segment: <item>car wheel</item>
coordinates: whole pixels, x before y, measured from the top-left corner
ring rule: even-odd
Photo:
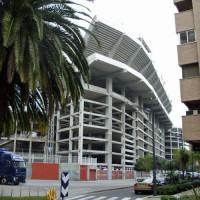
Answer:
[[[15,185],[19,185],[19,182],[18,181],[13,184]]]
[[[138,191],[135,191],[135,194],[138,194]]]
[[[8,184],[8,179],[6,177],[2,177],[0,181],[1,184],[6,185]]]

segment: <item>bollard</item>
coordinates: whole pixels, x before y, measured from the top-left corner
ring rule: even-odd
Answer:
[[[56,190],[57,189],[53,188],[47,192],[47,200],[55,200],[56,198]]]
[[[61,190],[60,197],[62,197],[62,200],[64,200],[64,198],[68,196],[68,192],[69,180],[69,171],[62,171],[61,176]]]

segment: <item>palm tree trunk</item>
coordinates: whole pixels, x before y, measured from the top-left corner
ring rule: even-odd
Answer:
[[[7,111],[8,105],[9,92],[10,84],[8,84],[7,79],[7,72],[6,68],[7,69],[5,65],[4,64],[2,71],[0,73],[0,140],[3,132],[3,124],[6,120]]]

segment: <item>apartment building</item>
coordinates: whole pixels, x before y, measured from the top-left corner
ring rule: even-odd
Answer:
[[[174,127],[170,129],[165,133],[165,158],[171,160],[173,159],[173,151],[174,149],[178,149],[185,148],[185,147],[182,136],[182,128]]]
[[[200,150],[200,114],[199,116],[200,108],[200,0],[174,0],[174,3],[178,11],[175,15],[176,31],[179,37],[179,45],[177,46],[178,56],[178,61],[179,65],[182,69],[182,79],[180,80],[181,100],[188,108],[186,115],[182,117],[183,131],[183,140],[193,145],[193,150]]]
[[[52,127],[47,138],[43,140],[44,150],[50,148],[51,153],[61,157],[64,156],[68,158],[67,163],[74,163],[74,157],[78,165],[83,165],[85,160],[96,159],[97,169],[107,170],[107,178],[112,179],[114,171],[122,171],[122,178],[126,178],[127,171],[133,170],[135,163],[140,156],[144,156],[148,154],[153,155],[153,132],[155,135],[155,152],[157,156],[165,158],[165,132],[172,127],[172,123],[168,115],[172,107],[171,102],[155,69],[153,61],[151,59],[151,51],[143,38],[133,38],[124,32],[122,28],[97,17],[94,17],[94,25],[89,27],[89,30],[95,34],[101,43],[101,48],[98,48],[93,38],[88,35],[84,36],[87,48],[86,53],[91,71],[91,80],[89,84],[84,84],[85,94],[80,100],[79,105],[75,108],[70,101],[64,110],[56,112]],[[36,150],[29,146],[28,151],[29,155]],[[14,140],[21,140],[16,135]]]

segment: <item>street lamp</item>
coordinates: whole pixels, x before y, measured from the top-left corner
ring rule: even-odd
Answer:
[[[155,151],[155,122],[153,109],[152,98],[151,101],[151,109],[147,108],[143,108],[139,107],[140,106],[136,103],[133,103],[133,106],[143,110],[144,111],[150,112],[152,115],[152,127],[153,143],[153,196],[157,196],[156,180],[156,167],[155,160],[156,162]]]
[[[153,139],[153,196],[157,196],[156,180],[156,170],[155,159],[156,161],[155,152],[155,131],[154,122],[155,124],[154,119],[154,113],[152,108],[152,127],[153,131],[152,129]],[[153,107],[152,105],[151,107]]]

